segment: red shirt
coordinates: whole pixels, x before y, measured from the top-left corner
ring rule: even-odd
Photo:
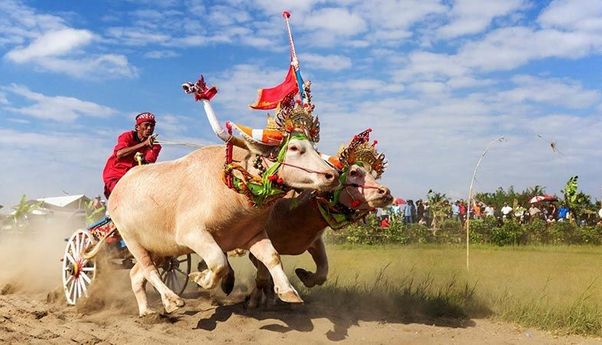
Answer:
[[[103,173],[103,178],[105,185],[109,185],[109,182],[119,180],[125,173],[138,164],[134,158],[135,152],[120,158],[117,157],[117,151],[129,147],[136,145],[142,142],[138,137],[135,131],[128,131],[121,134],[118,138],[117,143],[107,161]],[[143,154],[143,159],[148,163],[153,163],[157,160],[161,147],[159,144],[155,144],[151,147],[145,146],[137,151]]]

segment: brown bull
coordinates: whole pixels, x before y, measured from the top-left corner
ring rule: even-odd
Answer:
[[[305,286],[310,287],[321,285],[326,281],[329,267],[324,243],[322,237],[323,232],[329,227],[337,229],[361,219],[374,208],[388,206],[393,200],[390,191],[387,187],[377,182],[376,178],[384,171],[384,156],[378,154],[373,146],[368,145],[367,131],[356,137],[344,153],[348,159],[340,174],[344,180],[336,192],[340,194],[335,202],[327,202],[327,193],[304,192],[298,198],[278,200],[272,208],[265,231],[280,255],[299,255],[308,250],[316,265],[316,272],[312,273],[300,268],[296,269],[296,273]],[[250,255],[251,260],[257,267],[256,288],[250,297],[249,306],[255,306],[264,294],[271,297],[271,282],[267,268]],[[361,144],[354,144],[358,139]],[[337,211],[339,217],[334,216]]]

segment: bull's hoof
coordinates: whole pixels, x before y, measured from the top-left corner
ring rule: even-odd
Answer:
[[[294,304],[299,304],[303,303],[303,301],[297,292],[293,289],[282,293],[277,293],[280,300],[287,303]]]
[[[314,287],[316,284],[313,273],[309,272],[304,269],[300,268],[296,268],[295,272],[298,277],[305,286],[309,288]]]
[[[230,295],[233,289],[235,281],[234,273],[235,272],[231,269],[230,268],[226,276],[222,279],[221,284],[221,288],[222,290],[226,295]]]
[[[164,303],[164,308],[166,313],[169,314],[173,312],[179,308],[185,305],[185,304],[184,300],[176,296],[177,297],[168,297],[166,303]]]
[[[154,310],[149,308],[148,308],[144,310],[139,312],[139,317],[143,318],[144,317],[155,315],[159,314]]]
[[[189,278],[191,279],[201,287],[204,289],[213,289],[216,285],[217,282],[213,278],[212,272],[208,269],[205,270],[201,272],[193,272],[189,274]]]

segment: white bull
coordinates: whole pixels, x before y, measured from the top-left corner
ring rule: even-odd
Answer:
[[[266,266],[274,281],[276,294],[284,301],[291,303],[302,303],[301,299],[296,291],[290,284],[283,270],[279,255],[268,238],[263,227],[269,215],[270,207],[253,207],[245,196],[228,188],[222,180],[225,156],[225,146],[210,146],[198,150],[182,158],[172,161],[137,167],[129,171],[117,184],[108,201],[108,209],[115,224],[137,263],[130,272],[132,288],[138,303],[140,317],[153,312],[148,306],[145,290],[146,281],[150,282],[160,294],[166,312],[172,312],[185,303],[162,282],[152,259],[167,256],[175,256],[195,252],[207,263],[208,269],[190,274],[192,279],[203,288],[210,289],[216,286],[230,271],[225,252],[239,248],[247,249]],[[296,137],[290,140],[283,161],[291,165],[281,167],[278,174],[284,184],[296,189],[330,190],[338,185],[338,172],[323,161],[309,140]],[[257,175],[261,173],[253,166],[257,156],[272,157],[279,148],[256,143],[244,138],[247,150],[234,147],[233,158],[251,173]],[[216,120],[209,118],[217,133]],[[204,101],[206,111],[209,102]],[[209,108],[208,115],[213,115]]]

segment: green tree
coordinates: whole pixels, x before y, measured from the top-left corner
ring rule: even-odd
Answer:
[[[432,219],[431,225],[433,229],[438,229],[439,225],[447,218],[451,211],[451,206],[450,206],[448,198],[445,193],[438,193],[431,190],[427,191],[427,196],[429,203],[429,212]]]
[[[536,185],[528,188],[520,192],[516,192],[513,186],[511,186],[506,190],[502,187],[498,187],[495,192],[477,193],[475,199],[487,205],[493,206],[498,210],[500,210],[506,202],[514,208],[518,206],[526,207],[529,203],[529,201],[532,197],[545,194],[545,186]]]
[[[14,212],[13,217],[14,224],[19,227],[24,226],[28,222],[28,218],[32,211],[36,209],[40,208],[43,202],[28,202],[25,193],[21,198],[19,204],[13,207]]]
[[[98,198],[88,201],[85,206],[86,220],[87,225],[91,225],[97,222],[105,216],[106,211],[106,207],[102,204]]]
[[[573,221],[578,222],[584,220],[592,215],[595,215],[595,206],[592,202],[590,196],[578,190],[578,176],[571,176],[567,182],[562,192],[564,195],[564,202],[571,212]]]

